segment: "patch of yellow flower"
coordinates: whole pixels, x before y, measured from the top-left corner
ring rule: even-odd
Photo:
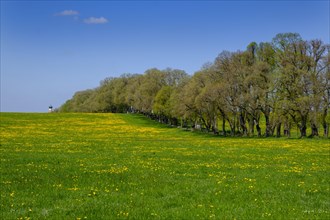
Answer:
[[[128,167],[124,166],[122,167],[111,167],[110,169],[106,169],[91,171],[93,174],[94,172],[100,174],[106,173],[117,174],[123,173],[128,171]]]

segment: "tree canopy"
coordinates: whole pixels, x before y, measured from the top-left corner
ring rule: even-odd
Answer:
[[[290,131],[294,125],[298,127],[302,138],[307,136],[307,127],[311,130],[311,136],[319,136],[319,131],[322,126],[323,136],[328,136],[330,120],[329,112],[330,104],[330,45],[326,44],[319,40],[305,41],[298,33],[284,33],[275,35],[272,42],[250,43],[245,50],[233,52],[225,51],[221,52],[212,63],[208,63],[191,76],[182,70],[168,68],[163,71],[155,68],[146,70],[144,74],[127,74],[103,80],[97,88],[76,92],[73,97],[60,107],[59,112],[113,112],[117,113],[130,112],[138,112],[168,124],[202,128],[217,134],[221,131],[222,135],[239,135],[246,136],[255,134],[255,129],[258,136],[281,136],[283,128],[284,135],[290,136]],[[261,118],[265,118],[265,131],[261,130],[260,124]],[[226,131],[226,123],[230,126],[230,131]],[[222,125],[220,130],[218,124]]]

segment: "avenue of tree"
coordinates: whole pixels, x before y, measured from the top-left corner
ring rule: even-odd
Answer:
[[[259,43],[251,42],[245,51],[232,52],[224,51],[217,56],[213,63],[208,63],[192,76],[188,75],[185,71],[169,68],[164,70],[150,69],[143,74],[125,74],[119,77],[104,79],[97,88],[76,92],[73,97],[58,109],[61,112],[137,112],[142,113],[161,122],[177,126],[201,128],[216,134],[250,136],[279,136],[284,135],[289,136],[292,128],[299,128],[301,137],[310,136],[324,136],[328,137],[330,120],[329,112],[330,104],[330,45],[326,44],[319,40],[304,41],[298,33],[285,33],[276,35],[271,42]],[[226,127],[231,129],[226,131]],[[264,123],[262,127],[260,123]]]

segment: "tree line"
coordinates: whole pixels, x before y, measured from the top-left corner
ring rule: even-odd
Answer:
[[[282,33],[276,35],[271,42],[250,43],[244,51],[231,52],[223,51],[215,58],[214,62],[205,64],[202,68],[191,76],[182,70],[168,68],[164,70],[150,69],[143,74],[125,74],[118,77],[112,77],[104,79],[97,88],[76,92],[73,97],[59,108],[59,112],[113,112],[117,113],[136,112],[144,114],[163,123],[185,127],[189,126],[218,134],[236,136],[278,136],[285,135],[289,137],[294,126],[299,128],[301,137],[322,135],[328,137],[330,120],[329,112],[330,102],[330,45],[324,43],[320,40],[304,41],[298,33]],[[306,134],[309,127],[310,134]],[[323,134],[319,134],[321,129]]]

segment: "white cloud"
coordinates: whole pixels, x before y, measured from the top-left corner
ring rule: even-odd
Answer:
[[[79,12],[78,11],[70,10],[65,10],[61,12],[60,12],[54,15],[59,16],[66,16],[79,15]]]
[[[103,24],[108,23],[108,20],[106,18],[102,17],[97,18],[95,17],[90,17],[86,19],[84,19],[84,23],[89,24]]]

